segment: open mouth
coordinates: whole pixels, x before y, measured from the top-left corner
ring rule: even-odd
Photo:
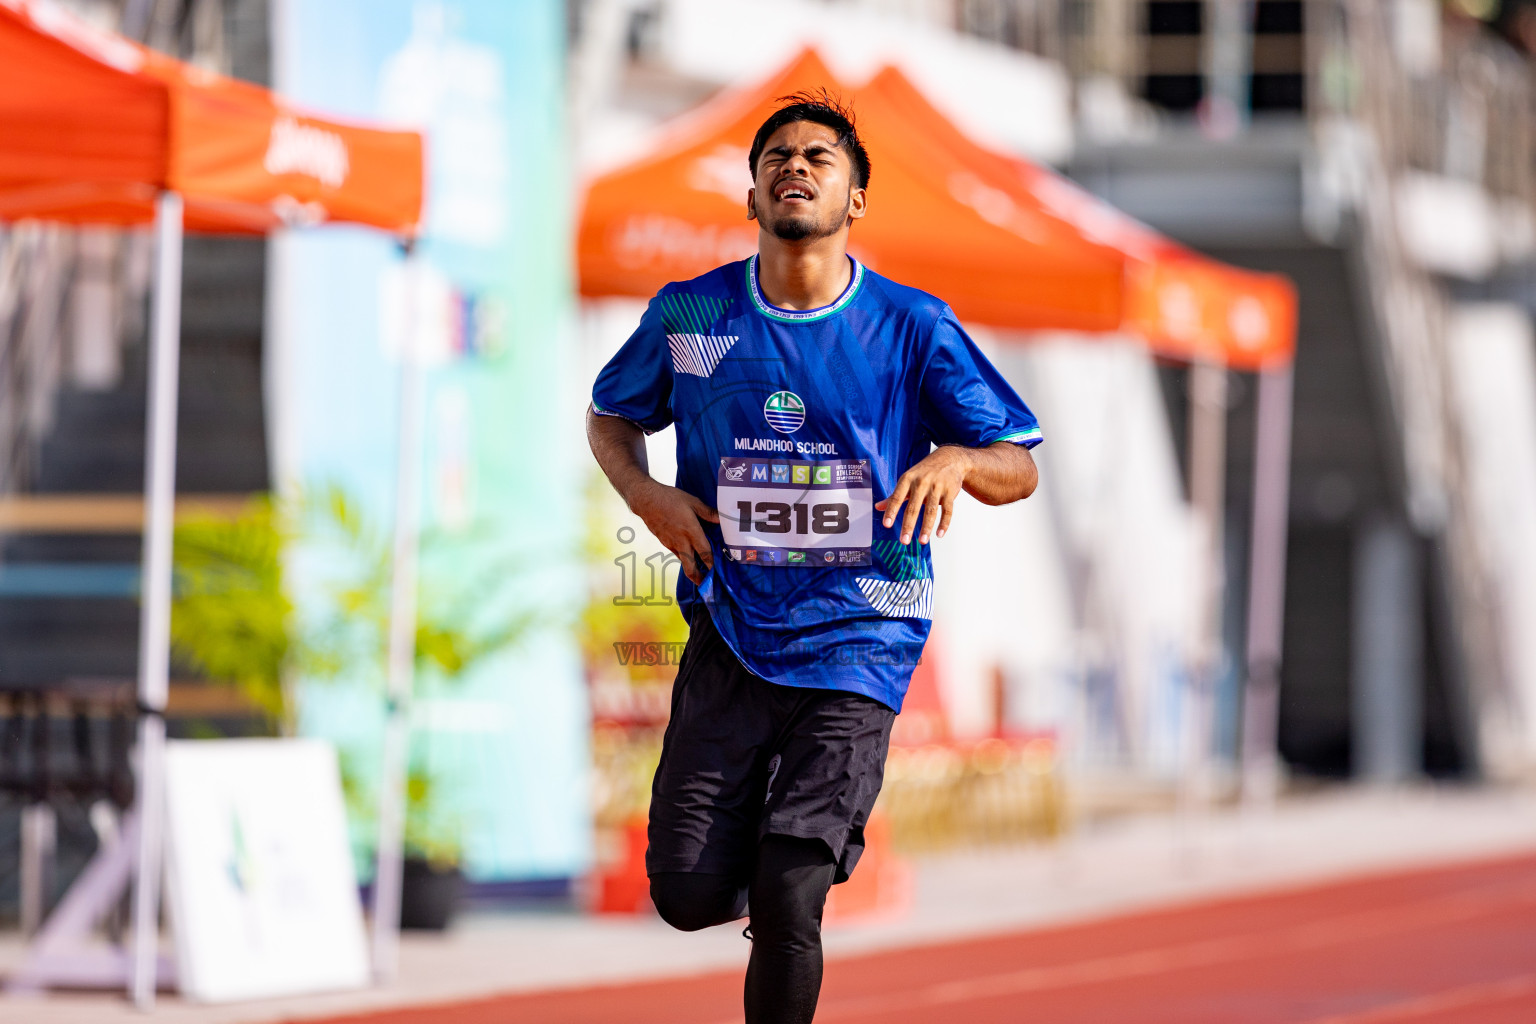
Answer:
[[[780,202],[811,202],[814,197],[809,187],[798,183],[791,182],[780,186],[775,193],[776,200]]]

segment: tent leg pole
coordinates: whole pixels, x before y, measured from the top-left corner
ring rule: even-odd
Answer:
[[[397,468],[391,606],[388,640],[387,699],[378,809],[377,857],[373,893],[372,947],[375,980],[387,984],[398,970],[398,935],[402,880],[409,737],[409,710],[414,680],[421,417],[423,377],[419,359],[415,309],[418,300],[415,255],[407,255],[406,327],[401,355]]]
[[[20,819],[19,907],[22,934],[30,939],[38,932],[44,919],[57,843],[57,818],[53,807],[44,800],[22,808]]]
[[[1204,360],[1191,365],[1189,373],[1189,435],[1190,497],[1202,530],[1198,551],[1196,634],[1185,742],[1185,770],[1180,796],[1186,811],[1206,801],[1210,753],[1214,729],[1214,691],[1221,650],[1222,595],[1224,584],[1223,534],[1225,501],[1227,367]]]
[[[134,899],[131,997],[140,1010],[153,1009],[157,980],[164,782],[165,707],[168,691],[170,611],[176,456],[183,230],[183,205],[180,195],[166,190],[157,199],[155,279],[152,306],[146,448],[145,517],[143,530],[138,685],[140,707],[138,800],[141,818]]]
[[[1289,499],[1288,492],[1293,409],[1293,368],[1289,365],[1260,373],[1258,389],[1246,650],[1247,675],[1244,699],[1241,755],[1243,804],[1250,808],[1269,804],[1276,794],[1279,780],[1277,741]]]

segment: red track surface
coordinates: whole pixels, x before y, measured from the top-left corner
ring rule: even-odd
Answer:
[[[1536,1020],[1536,857],[1525,856],[1145,913],[1083,924],[829,961],[817,1024],[906,1024],[959,1021],[969,1024],[1024,1021],[1046,1024],[1397,1024],[1533,1024]],[[350,1024],[617,1024],[721,1024],[740,1020],[740,978],[734,971],[661,982],[507,997],[344,1018]]]

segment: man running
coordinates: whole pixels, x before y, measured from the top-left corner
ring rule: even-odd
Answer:
[[[647,864],[653,901],[664,921],[691,931],[748,916],[752,949],[743,992],[747,1024],[811,1022],[823,974],[819,923],[830,885],[848,879],[864,847],[863,831],[880,789],[891,727],[930,627],[933,589],[929,539],[944,536],[961,489],[990,505],[1025,499],[1038,481],[1029,448],[1042,439],[1036,418],[970,340],[944,302],[875,274],[846,254],[851,225],[866,214],[871,165],[850,111],[824,92],[796,94],[759,128],[750,150],[746,217],[759,223],[758,255],[660,290],[631,337],[597,377],[586,427],[595,459],[629,507],[682,563],[677,595],[692,630],[678,672],[651,804]],[[677,487],[649,476],[643,434],[677,427]]]

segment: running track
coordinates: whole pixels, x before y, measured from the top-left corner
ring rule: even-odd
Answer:
[[[1035,1022],[1042,1024],[1392,1024],[1533,1024],[1536,1020],[1536,856],[1524,856],[1163,910],[1082,924],[829,961],[817,1024],[876,1024]],[[347,1024],[718,1024],[740,1020],[740,977],[732,971],[669,981],[508,997],[339,1018]]]

